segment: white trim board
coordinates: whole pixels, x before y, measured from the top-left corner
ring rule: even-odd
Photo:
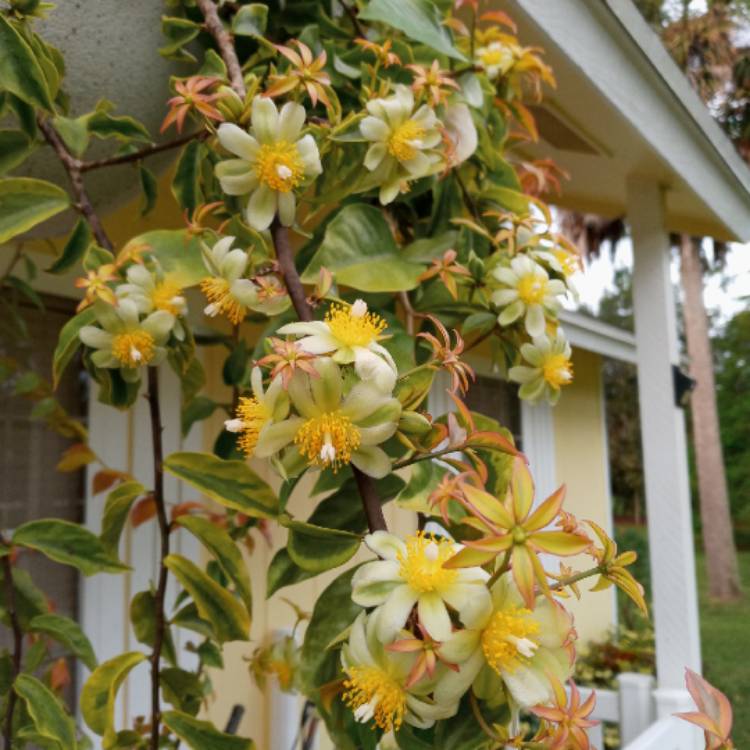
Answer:
[[[634,334],[603,322],[584,314],[571,311],[561,311],[559,317],[567,337],[573,347],[579,348],[611,358],[635,364],[637,360],[636,342]]]

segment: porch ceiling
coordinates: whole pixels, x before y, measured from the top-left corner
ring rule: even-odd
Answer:
[[[551,201],[572,209],[610,216],[626,215],[626,177],[636,175],[657,179],[666,189],[666,228],[730,240],[750,240],[750,172],[630,0],[498,0],[496,5],[508,11],[519,24],[519,36],[524,44],[542,47],[559,83],[556,90],[547,94],[543,107],[536,113],[543,141],[528,148],[528,156],[551,157],[571,175],[564,184],[562,197],[549,196]]]

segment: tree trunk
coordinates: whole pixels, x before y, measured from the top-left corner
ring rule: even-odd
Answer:
[[[697,384],[691,398],[693,437],[698,483],[701,521],[710,595],[716,599],[729,600],[739,597],[741,592],[737,557],[730,514],[727,485],[723,459],[716,402],[712,351],[709,337],[708,322],[703,297],[703,278],[699,244],[686,234],[681,236],[681,278],[685,297],[683,309],[691,376],[696,380]]]

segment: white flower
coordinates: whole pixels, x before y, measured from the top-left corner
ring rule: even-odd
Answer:
[[[410,87],[396,84],[395,93],[391,97],[372,100],[367,103],[368,114],[360,124],[360,130],[364,138],[372,142],[366,154],[364,164],[367,169],[376,173],[380,187],[379,201],[384,205],[392,202],[407,182],[440,171],[443,160],[442,156],[434,150],[441,142],[440,124],[433,110],[426,103],[414,112],[414,97]]]
[[[504,701],[504,687],[517,706],[524,708],[547,702],[554,697],[550,676],[564,683],[571,674],[574,657],[572,617],[560,604],[543,596],[538,597],[533,611],[527,609],[511,575],[505,574],[492,586],[491,606],[484,610],[476,609],[466,624],[468,629],[454,633],[441,649],[443,657],[459,665],[459,671],[445,674],[435,687],[435,699],[440,703],[456,702],[471,687],[478,698],[497,704]]]
[[[252,281],[243,277],[249,263],[248,253],[240,249],[230,249],[236,238],[228,236],[218,241],[212,248],[203,247],[204,262],[211,276],[202,280],[200,285],[209,302],[204,310],[205,314],[211,317],[221,314],[225,315],[232,323],[237,324],[243,320],[249,307],[258,302],[258,289]]]
[[[401,414],[401,406],[399,401],[367,382],[358,382],[345,394],[341,370],[332,358],[316,358],[314,366],[318,376],[314,377],[298,369],[289,381],[288,394],[298,416],[291,416],[274,426],[274,442],[269,444],[259,443],[255,451],[257,457],[269,457],[289,444],[295,444],[291,454],[285,457],[285,470],[291,475],[309,466],[331,468],[335,471],[350,463],[373,478],[382,478],[391,471],[391,460],[380,445],[395,434]]]
[[[405,687],[414,658],[413,654],[388,652],[375,635],[373,619],[361,613],[352,625],[348,641],[342,649],[342,665],[347,677],[344,682],[343,700],[353,710],[355,719],[363,723],[372,722],[386,733],[399,730],[403,722],[419,728],[429,728],[435,721],[454,715],[457,710],[457,701],[439,704],[428,697],[434,686],[431,681],[423,680],[409,688]]]
[[[119,299],[129,299],[133,301],[141,314],[147,314],[157,310],[165,310],[177,318],[185,315],[187,311],[187,303],[180,286],[173,278],[157,271],[152,272],[143,265],[139,264],[132,264],[126,272],[127,282],[116,287],[115,292]],[[184,329],[180,321],[176,320],[174,330],[177,339],[183,340],[185,335]]]
[[[508,376],[511,380],[520,384],[519,397],[535,403],[545,397],[553,405],[559,398],[561,387],[569,384],[573,378],[573,368],[571,360],[571,348],[562,331],[559,327],[553,339],[544,334],[534,338],[532,343],[524,343],[521,348],[521,354],[530,366],[521,365],[510,368]]]
[[[527,256],[523,255],[512,258],[510,267],[496,267],[491,273],[504,287],[493,292],[491,299],[494,304],[502,309],[497,319],[501,326],[508,326],[523,316],[526,331],[531,337],[543,335],[545,328],[545,313],[555,315],[560,307],[558,297],[566,293],[566,286],[561,280],[550,279],[546,270]]]
[[[223,161],[216,165],[216,173],[224,192],[230,195],[250,195],[246,213],[248,224],[259,231],[267,230],[278,210],[280,223],[288,227],[294,223],[296,212],[295,190],[307,179],[319,175],[322,171],[317,144],[311,134],[300,137],[306,116],[304,107],[289,101],[278,111],[273,99],[257,96],[253,99],[250,134],[232,123],[223,123],[217,131],[221,145],[239,158]]]
[[[416,605],[420,623],[434,640],[444,641],[451,635],[452,627],[448,607],[456,610],[461,620],[466,611],[489,606],[489,593],[485,585],[489,575],[479,567],[456,569],[443,568],[443,564],[460,550],[461,546],[447,539],[419,532],[403,541],[394,535],[383,531],[377,531],[365,537],[365,544],[382,559],[366,564],[357,570],[352,581],[352,601],[364,607],[378,607],[373,616],[378,637],[384,643],[390,642],[406,622],[412,609]]]
[[[282,378],[278,376],[272,380],[267,390],[263,390],[262,373],[260,367],[254,367],[251,373],[252,396],[241,397],[238,404],[235,418],[224,421],[225,429],[234,433],[239,433],[238,447],[250,458],[257,453],[267,456],[276,452],[289,442],[289,433],[286,427],[279,427],[288,416],[290,405],[289,399],[283,388]]]
[[[475,152],[478,145],[478,134],[469,108],[464,103],[453,103],[446,105],[443,120],[448,135],[454,145],[451,154],[451,166],[458,166],[471,156]]]
[[[338,364],[354,364],[357,375],[364,381],[372,381],[385,393],[391,393],[395,385],[397,374],[397,368],[390,354],[378,341],[386,325],[384,320],[368,310],[366,303],[360,299],[350,306],[334,305],[330,308],[323,321],[291,323],[281,327],[279,333],[300,336],[299,347],[305,351],[315,354],[330,354]]]
[[[494,79],[508,72],[513,66],[515,62],[515,53],[514,48],[502,42],[495,40],[486,45],[477,49],[475,59],[478,64],[482,67],[490,79]]]
[[[98,367],[109,369],[119,369],[124,380],[135,383],[139,378],[139,370],[141,366],[158,364],[166,357],[167,351],[165,345],[174,326],[175,318],[172,314],[164,310],[156,310],[141,321],[137,304],[131,299],[122,299],[116,307],[100,301],[93,304],[98,326],[91,325],[83,326],[79,333],[80,340],[87,346],[96,350],[91,357],[93,364]]]

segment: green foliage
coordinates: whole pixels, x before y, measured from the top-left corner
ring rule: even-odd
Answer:
[[[389,227],[381,211],[372,206],[354,204],[343,208],[327,226],[321,243],[302,276],[302,280],[313,284],[316,280],[321,268],[325,268],[332,272],[340,284],[366,292],[397,292],[415,288],[424,267],[402,258],[396,245]]]
[[[76,739],[74,723],[52,691],[34,676],[27,674],[20,674],[16,679],[13,688],[18,695],[25,702],[28,713],[32,720],[34,728],[33,738],[27,735],[28,739],[34,739],[43,743],[47,748],[51,742],[53,747],[60,750],[75,750],[78,746]]]
[[[17,130],[4,129],[0,131],[0,175],[4,174],[12,169],[24,161],[34,148],[33,143],[23,131]]]
[[[186,482],[223,506],[237,510],[255,518],[273,518],[278,512],[278,498],[269,485],[242,461],[221,459],[215,456],[204,453],[181,452],[171,454],[165,461],[164,466],[165,470]]]
[[[247,640],[249,636],[250,622],[250,615],[245,607],[228,591],[189,560],[179,555],[171,554],[164,560],[164,564],[175,576],[194,600],[199,616],[211,624],[215,638],[220,643],[236,640]]]
[[[101,540],[86,528],[74,523],[57,519],[45,519],[25,523],[16,529],[12,538],[13,544],[35,550],[58,562],[75,567],[84,574],[88,576],[103,572],[118,573],[129,569],[107,550]]]
[[[45,110],[52,110],[53,105],[45,74],[34,51],[20,31],[20,24],[12,21],[0,13],[0,89],[14,94],[29,105]]]
[[[79,625],[73,620],[62,615],[50,613],[42,615],[38,615],[31,620],[28,627],[31,632],[45,634],[64,646],[66,650],[78,657],[89,670],[95,669],[97,665],[97,660],[92,646],[88,638]]]
[[[127,481],[119,485],[109,493],[105,504],[100,538],[105,548],[111,555],[116,556],[118,551],[120,538],[130,511],[136,499],[145,492],[145,488],[137,481]]]
[[[59,274],[64,273],[72,268],[83,258],[92,241],[92,234],[88,224],[84,219],[79,219],[67,241],[60,256],[46,271],[53,274]]]
[[[0,179],[0,243],[4,243],[25,232],[69,207],[70,202],[67,193],[61,188],[47,181],[30,178],[13,177]]]
[[[231,736],[221,732],[208,722],[199,720],[187,714],[177,711],[165,712],[164,723],[194,750],[253,750],[255,744],[250,740]]]

